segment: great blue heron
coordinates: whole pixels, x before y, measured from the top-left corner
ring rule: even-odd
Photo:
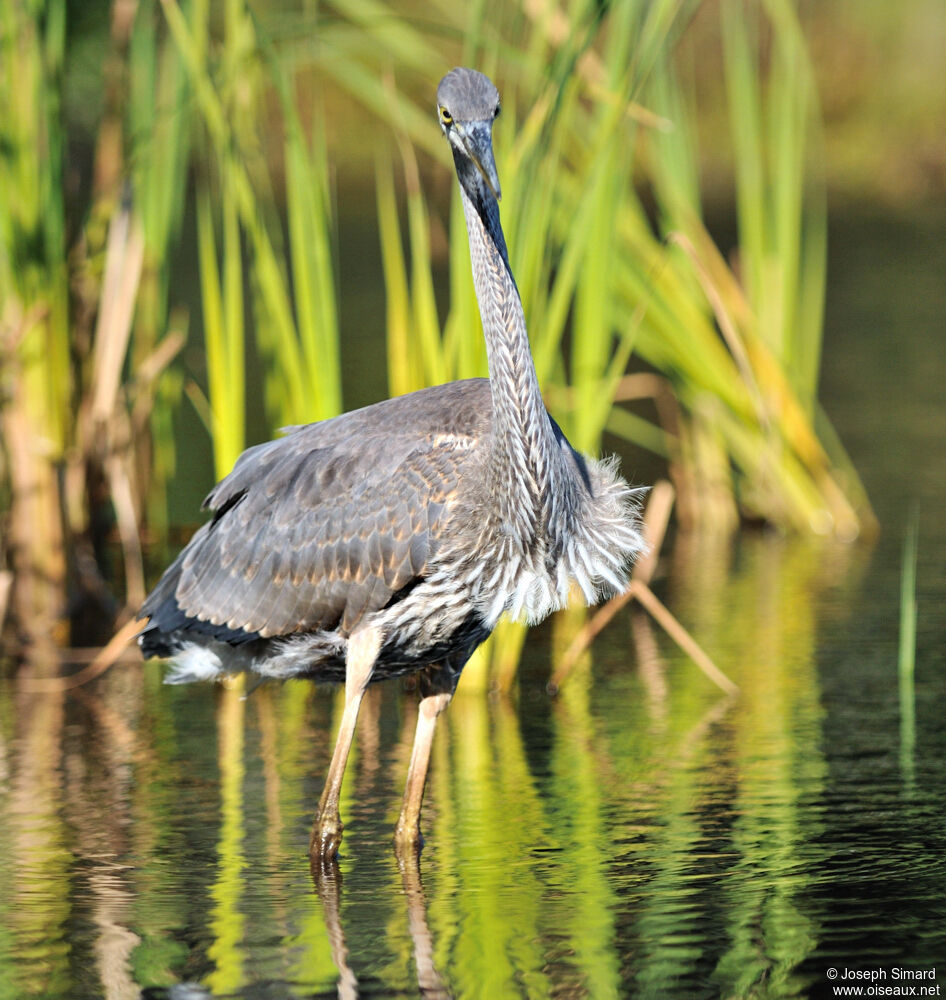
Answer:
[[[345,706],[313,836],[311,852],[330,860],[340,844],[339,792],[361,700],[368,683],[414,671],[420,676],[421,702],[396,839],[401,846],[420,844],[419,817],[436,719],[450,700],[465,662],[505,613],[537,622],[565,604],[574,581],[589,602],[625,586],[628,567],[642,546],[636,496],[610,462],[599,462],[576,453],[544,408],[499,216],[500,186],[492,149],[492,125],[501,108],[498,91],[487,76],[459,67],[446,74],[437,91],[438,120],[453,154],[468,230],[473,274],[487,349],[490,379],[471,379],[428,388],[314,424],[292,428],[283,438],[248,449],[204,501],[214,515],[193,537],[146,600],[139,615],[149,619],[139,639],[143,654],[174,659],[173,680],[209,679],[244,669],[266,677],[345,681]]]

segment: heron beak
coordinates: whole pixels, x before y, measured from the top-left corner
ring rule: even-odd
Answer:
[[[464,151],[475,166],[498,203],[501,199],[501,189],[493,153],[491,133],[492,122],[474,122],[467,126],[460,135]]]

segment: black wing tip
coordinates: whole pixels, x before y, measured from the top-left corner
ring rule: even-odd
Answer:
[[[209,639],[237,646],[260,639],[260,633],[189,617],[173,600],[168,600],[156,608],[145,610],[147,603],[139,614],[139,618],[150,617],[137,640],[143,656],[147,658],[168,658],[178,654],[190,643]]]
[[[169,658],[181,652],[184,644],[174,633],[166,633],[153,626],[148,626],[136,637],[141,652],[144,659],[158,658],[163,659]]]

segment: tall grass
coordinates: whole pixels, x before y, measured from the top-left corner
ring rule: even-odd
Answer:
[[[182,7],[173,0],[161,0],[170,31],[181,52],[196,98],[207,161],[215,168],[218,185],[214,202],[222,207],[223,252],[221,266],[227,291],[218,289],[209,201],[201,211],[201,283],[208,349],[209,414],[215,442],[219,475],[227,471],[242,447],[244,430],[243,367],[245,355],[244,339],[235,332],[243,323],[242,288],[248,286],[257,347],[266,364],[265,383],[269,417],[275,425],[331,417],[341,409],[340,375],[332,232],[331,196],[324,133],[316,110],[310,137],[306,134],[294,90],[295,80],[273,54],[248,8],[237,0],[225,4],[223,45],[218,54],[208,51],[209,11],[204,9],[204,22],[189,24]],[[276,181],[261,151],[267,100],[275,96],[282,114],[283,145],[289,248],[285,248],[275,193]]]
[[[901,744],[900,753],[901,768],[906,785],[912,790],[914,776],[914,753],[916,738],[915,703],[915,668],[917,613],[916,590],[916,577],[919,536],[919,509],[915,505],[911,511],[903,544],[901,567],[900,610],[898,656],[898,682]]]
[[[147,358],[154,355],[169,328],[176,340],[183,341],[187,325],[185,314],[178,308],[171,310],[171,270],[167,263],[175,258],[184,220],[193,112],[183,60],[176,46],[168,42],[157,0],[140,0],[128,44],[129,65],[127,107],[128,160],[126,170],[144,238],[144,258],[136,310],[131,363],[134,371],[141,371]],[[150,455],[139,461],[143,519],[159,537],[168,529],[167,490],[176,468],[173,414],[181,400],[184,379],[179,367],[165,369],[153,388],[157,404],[148,407],[150,435],[140,437],[150,443]]]
[[[738,273],[730,268],[702,222],[695,120],[699,111],[692,86],[681,86],[674,45],[685,32],[692,5],[636,3],[626,0],[601,15],[596,4],[580,4],[530,23],[524,6],[524,44],[503,81],[507,98],[496,141],[504,190],[504,223],[530,327],[538,373],[556,414],[578,446],[596,451],[606,429],[670,456],[685,523],[731,530],[740,516],[760,518],[787,528],[851,537],[874,525],[868,503],[832,434],[820,442],[813,425],[824,423],[814,398],[819,360],[825,260],[824,193],[810,180],[808,164],[818,156],[818,122],[812,76],[795,12],[789,3],[723,4],[720,29],[736,166],[736,197],[740,229]],[[438,337],[432,309],[427,214],[406,139],[421,144],[414,116],[389,102],[404,162],[410,265],[403,261],[386,159],[379,166],[378,193],[390,321],[388,331],[393,386],[401,391],[433,378],[485,372],[456,199],[451,210],[451,307]],[[667,377],[683,410],[677,426],[653,426],[614,404],[632,351]],[[472,18],[466,37],[478,39],[482,64],[489,66],[512,52],[504,37]],[[645,204],[648,187],[657,205],[656,226]]]
[[[64,456],[69,433],[71,388],[69,364],[68,272],[65,261],[65,214],[61,184],[63,136],[59,127],[60,96],[58,84],[64,56],[65,2],[6,4],[0,12],[0,297],[0,429],[5,445],[1,488],[11,508],[4,546],[15,573],[12,608],[26,633],[40,640],[55,617],[66,573],[55,468]]]
[[[244,448],[245,412],[244,313],[242,251],[236,203],[227,197],[232,192],[226,180],[221,184],[223,273],[219,273],[219,266],[210,193],[204,183],[197,189],[197,228],[205,343],[208,374],[209,407],[198,405],[207,417],[214,446],[215,475],[218,480],[226,475]]]
[[[525,40],[506,73],[504,114],[496,126],[496,149],[504,191],[504,225],[529,325],[537,371],[551,408],[577,447],[600,452],[606,430],[668,457],[679,499],[678,517],[688,527],[729,532],[741,517],[759,518],[784,528],[853,537],[873,524],[870,508],[843,452],[829,433],[830,456],[814,430],[821,330],[826,232],[824,194],[807,166],[817,160],[819,127],[812,75],[795,11],[789,3],[723,4],[719,27],[735,158],[739,243],[738,272],[729,267],[701,218],[695,88],[682,82],[675,50],[695,5],[625,1],[602,11],[591,2],[531,20],[528,4],[520,28]],[[405,181],[406,241],[400,232],[389,159],[378,161],[378,210],[388,305],[388,356],[392,391],[403,392],[429,382],[486,372],[457,192],[450,210],[450,307],[441,325],[434,310],[428,207],[412,149],[422,141],[404,108],[388,101]],[[680,406],[672,424],[656,424],[617,404],[632,352],[665,376]],[[479,12],[464,28],[480,63],[488,68],[512,53],[501,33],[478,21]],[[522,634],[510,629],[496,637],[499,660],[515,663]],[[646,206],[652,194],[657,218]]]
[[[126,35],[113,37],[111,50],[130,86],[110,89],[100,148],[115,150],[82,243],[91,280],[84,308],[94,315],[107,249],[91,224],[119,211],[121,186],[130,179],[130,228],[145,241],[132,312],[113,329],[112,356],[122,377],[110,401],[108,453],[124,456],[106,486],[126,540],[147,512],[160,523],[162,488],[173,467],[172,420],[184,379],[214,442],[216,474],[223,475],[246,442],[246,361],[262,361],[267,419],[274,426],[327,417],[342,409],[334,199],[328,135],[341,107],[357,107],[358,132],[373,147],[376,165],[376,211],[384,270],[388,373],[391,393],[487,371],[457,192],[447,210],[427,194],[445,185],[450,159],[429,110],[430,96],[441,71],[460,59],[494,74],[505,96],[495,142],[504,189],[503,216],[540,378],[551,409],[578,447],[599,452],[606,431],[668,458],[685,526],[730,530],[743,515],[790,528],[852,537],[872,522],[863,494],[815,399],[824,279],[824,201],[807,168],[819,151],[816,97],[799,24],[789,0],[724,0],[718,32],[732,132],[740,239],[734,267],[706,232],[700,198],[697,88],[686,45],[696,2],[624,0],[544,8],[525,2],[497,18],[483,5],[435,4],[436,31],[375,0],[339,0],[328,19],[317,8],[288,14],[238,0],[141,2]],[[36,467],[52,482],[72,432],[72,408],[91,390],[96,354],[79,350],[79,368],[70,359],[69,273],[63,229],[60,98],[64,4],[7,6],[3,13],[4,87],[5,199],[2,266],[4,353],[21,372],[25,412],[45,444]],[[188,164],[193,165],[206,382],[177,368],[156,379],[186,329],[168,280],[182,230]],[[633,394],[624,373],[641,362],[656,370],[677,401],[676,414],[620,402]],[[448,236],[450,305],[437,302],[438,242],[431,239],[443,212]],[[10,455],[26,438],[6,405],[4,438]],[[44,522],[63,501],[51,485]],[[150,450],[130,451],[150,425]],[[8,490],[25,496],[26,485],[14,485],[7,460]],[[513,665],[521,636],[507,640]],[[87,432],[77,454],[94,452]],[[63,541],[46,546],[62,561]],[[49,153],[34,170],[37,147]]]

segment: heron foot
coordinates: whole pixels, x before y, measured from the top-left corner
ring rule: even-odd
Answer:
[[[343,826],[339,816],[335,813],[317,817],[311,833],[309,848],[310,859],[318,858],[324,863],[334,861],[337,857],[339,848],[342,840]]]
[[[418,822],[405,821],[402,816],[395,829],[394,839],[396,853],[411,852],[418,856],[424,845],[424,839]]]

